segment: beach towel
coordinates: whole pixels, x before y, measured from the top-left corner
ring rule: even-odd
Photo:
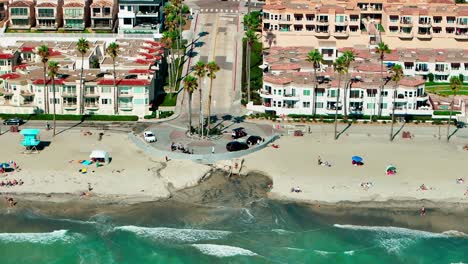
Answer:
[[[82,163],[82,164],[87,166],[93,163],[91,162],[93,161],[87,160],[83,160]]]

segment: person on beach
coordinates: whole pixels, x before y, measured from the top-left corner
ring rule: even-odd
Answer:
[[[322,161],[320,156],[318,156],[318,164],[319,166],[322,165]]]
[[[215,149],[213,145],[212,147],[212,150],[211,151],[213,155],[215,153]]]
[[[425,216],[426,214],[426,208],[423,206],[422,206],[420,214],[422,215],[420,216]]]

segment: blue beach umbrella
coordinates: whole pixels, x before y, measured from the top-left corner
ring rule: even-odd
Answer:
[[[357,162],[362,162],[363,160],[363,158],[359,156],[353,156],[352,159],[352,161]]]
[[[6,163],[0,163],[0,168],[10,168],[10,164]]]

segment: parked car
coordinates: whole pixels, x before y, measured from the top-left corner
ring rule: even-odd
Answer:
[[[461,121],[457,121],[456,126],[458,128],[463,128],[467,127],[466,123],[465,123]]]
[[[156,137],[154,133],[150,131],[146,131],[142,134],[144,134],[144,137],[145,141],[150,143],[152,142],[156,142]]]
[[[18,126],[23,124],[25,122],[22,119],[18,118],[9,118],[11,119],[4,120],[3,123],[5,125],[16,125]]]
[[[246,142],[249,145],[255,145],[262,141],[262,138],[258,136],[249,136]]]
[[[233,139],[237,139],[242,137],[247,136],[247,134],[244,129],[243,127],[241,127],[233,129],[231,135]]]
[[[245,150],[249,148],[249,146],[245,143],[244,142],[232,141],[233,142],[229,142],[226,146],[227,151],[231,152],[236,151]]]

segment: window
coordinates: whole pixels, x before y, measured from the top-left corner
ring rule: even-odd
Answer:
[[[120,10],[124,10],[125,8],[125,6],[124,5],[120,5]]]
[[[375,104],[373,103],[367,103],[367,109],[374,109]]]
[[[149,99],[147,98],[145,98],[145,105],[149,105]]]
[[[28,9],[26,8],[11,8],[11,15],[14,16],[28,16]]]
[[[371,89],[373,90],[367,90],[367,96],[370,97],[376,97],[377,91],[376,89]]]
[[[278,89],[278,95],[282,95],[282,89]]]
[[[438,71],[444,71],[445,67],[445,64],[436,64],[435,66],[435,70]]]
[[[132,89],[131,87],[119,87],[119,94],[121,94],[126,95],[131,93]]]
[[[329,90],[331,89],[327,90],[327,97],[337,97],[337,92],[336,88],[335,90]]]
[[[55,88],[55,92],[58,93],[60,90],[60,86],[57,86],[56,84]],[[49,93],[53,93],[53,88],[52,90],[53,87],[52,86],[48,86]]]
[[[306,89],[304,90],[303,91],[303,95],[306,96],[310,96],[310,90]]]
[[[82,17],[83,15],[83,9],[65,9],[64,11],[64,15],[70,17]]]
[[[319,109],[323,108],[323,102],[316,102],[315,104],[315,108]]]
[[[145,100],[143,99],[134,99],[133,102],[135,105],[141,105],[145,104]]]
[[[382,94],[383,97],[387,97],[388,95],[388,91],[383,91]]]
[[[316,90],[316,95],[317,97],[325,95],[324,94],[324,90],[323,90],[319,89],[321,90]]]
[[[387,109],[387,103],[382,103],[381,105],[381,109]]]
[[[62,91],[64,92],[62,93],[71,94],[76,94],[76,87],[74,86],[63,86]]]
[[[38,9],[38,17],[54,17],[54,10],[52,9]]]
[[[60,104],[60,98],[55,98],[55,104],[59,104]],[[53,102],[54,102],[53,98],[49,98],[49,100],[50,104],[54,104]]]
[[[130,5],[128,6],[127,7],[127,11],[132,11],[132,7]]]
[[[134,93],[143,93],[144,91],[144,87],[134,87]]]
[[[310,102],[303,102],[303,107],[306,108],[310,108]]]
[[[132,19],[130,18],[124,18],[124,25],[132,25]]]
[[[101,104],[105,105],[109,105],[112,104],[111,101],[112,103],[111,99],[103,99],[105,98],[101,99]]]
[[[282,106],[282,102],[280,101],[278,101],[277,106],[280,107]]]
[[[105,86],[103,87],[101,87],[101,92],[104,93],[110,93],[111,91],[111,87]]]

